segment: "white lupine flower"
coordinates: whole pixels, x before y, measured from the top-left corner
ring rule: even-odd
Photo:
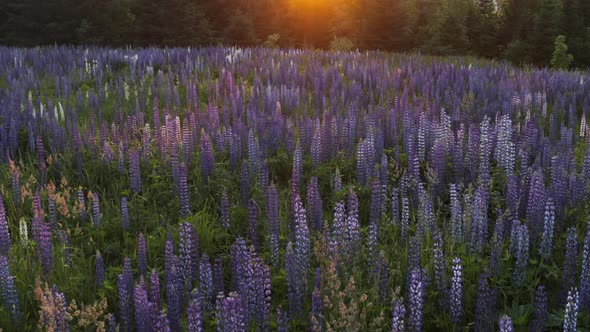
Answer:
[[[20,219],[19,223],[19,227],[20,241],[22,246],[27,246],[28,242],[28,230],[27,223],[24,217]]]

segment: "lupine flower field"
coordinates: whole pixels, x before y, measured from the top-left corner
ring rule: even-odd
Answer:
[[[339,53],[305,50],[216,48],[188,49],[114,49],[56,47],[25,49],[0,47],[0,327],[5,331],[396,331],[589,331],[590,319],[590,128],[585,120],[590,104],[589,73],[515,67],[503,62],[370,52]]]

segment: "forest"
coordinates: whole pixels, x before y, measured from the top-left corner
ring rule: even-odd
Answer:
[[[439,55],[467,55],[508,60],[516,64],[530,64],[542,67],[550,65],[556,37],[563,34],[575,68],[586,68],[590,63],[590,1],[578,0],[323,0],[64,0],[2,0],[0,4],[0,44],[15,46],[58,45],[93,45],[117,47],[132,46],[195,46],[228,45],[251,46],[259,45],[301,48],[340,48],[366,50],[376,49],[399,52],[416,52]]]

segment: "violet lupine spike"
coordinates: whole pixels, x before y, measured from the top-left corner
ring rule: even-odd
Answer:
[[[187,168],[184,162],[179,165],[179,184],[178,182],[179,187],[180,209],[180,214],[181,218],[185,218],[191,216],[190,205],[190,200],[188,188],[188,181]]]
[[[382,194],[381,189],[381,185],[378,179],[375,179],[372,184],[371,197],[370,219],[370,223],[373,224],[379,225],[381,217],[382,210],[381,205]]]
[[[439,299],[439,305],[443,308],[448,305],[448,298],[447,285],[446,272],[445,268],[446,266],[444,253],[443,248],[444,246],[442,234],[440,232],[436,232],[434,236],[433,249],[434,277]],[[452,296],[452,292],[450,295]]]
[[[554,231],[555,221],[555,207],[550,197],[545,205],[544,224],[544,229],[539,249],[539,253],[541,257],[548,258],[551,253]]]
[[[405,330],[405,323],[406,309],[404,304],[400,300],[396,300],[393,305],[392,316],[392,325],[391,332],[404,332]]]
[[[45,182],[46,170],[46,159],[44,145],[43,140],[41,136],[37,136],[35,146],[36,146],[37,168],[39,172],[39,179],[40,179],[39,183],[43,184]]]
[[[238,291],[242,288],[242,284],[246,282],[248,263],[250,258],[248,250],[246,245],[246,241],[242,238],[238,237],[230,249],[231,255],[232,288],[233,290]]]
[[[567,299],[564,316],[563,331],[566,332],[577,332],[577,319],[579,308],[579,294],[577,289],[578,288],[574,287],[568,290]]]
[[[130,187],[133,193],[140,193],[142,190],[141,180],[140,163],[140,152],[136,149],[132,149],[129,153],[129,169],[130,183]]]
[[[549,316],[548,309],[547,307],[548,303],[547,294],[543,285],[539,285],[536,289],[534,307],[535,307],[534,314],[534,319],[532,325],[532,330],[541,332],[546,330],[546,326],[547,320]]]
[[[41,231],[39,231],[40,235],[39,245],[40,251],[41,261],[44,273],[48,273],[52,270],[53,266],[53,245],[52,241],[51,230],[49,224],[41,221],[39,226]]]
[[[365,148],[365,141],[361,141],[358,145],[357,150],[357,160],[356,169],[357,181],[359,185],[364,186],[367,181],[366,177],[367,171],[367,158]]]
[[[296,256],[294,252],[292,243],[290,241],[287,245],[285,253],[285,268],[287,284],[288,299],[289,305],[289,311],[292,317],[295,317],[299,315],[301,311],[302,302],[300,293],[298,276],[297,267]]]
[[[10,161],[10,168],[9,168],[11,176],[11,183],[14,203],[18,206],[21,204],[21,192],[20,179],[21,173],[18,166],[15,165],[14,161]]]
[[[479,155],[480,159],[479,174],[479,181],[482,186],[487,187],[491,179],[490,174],[490,160],[489,162],[491,148],[490,135],[490,119],[486,116],[480,125]]]
[[[526,212],[526,216],[528,221],[532,226],[533,238],[540,232],[540,228],[543,216],[543,211],[545,199],[545,191],[544,180],[543,175],[541,170],[536,170],[533,174],[532,178],[530,182],[530,186],[528,196],[528,202]]]
[[[118,331],[117,326],[117,321],[115,315],[111,313],[110,312],[107,316],[107,327],[108,327],[107,331],[110,332],[116,332]]]
[[[183,289],[188,292],[192,289],[192,286],[197,279],[199,248],[199,244],[197,235],[193,225],[187,222],[180,223],[179,233],[180,237],[179,250],[179,265],[180,273],[179,277],[181,277],[183,281]]]
[[[398,188],[393,188],[390,201],[391,205],[391,220],[394,225],[398,227],[400,226],[401,222],[400,208],[400,204],[399,197],[400,197],[399,190]]]
[[[203,319],[203,314],[201,301],[198,297],[191,300],[188,305],[187,310],[187,318],[188,332],[204,332]]]
[[[488,220],[487,216],[488,204],[488,196],[487,189],[483,186],[481,186],[476,190],[473,211],[473,219],[471,227],[471,253],[481,254],[487,239],[488,229]]]
[[[221,199],[221,224],[224,229],[228,229],[230,226],[230,203],[228,194],[226,189],[224,189]]]
[[[217,332],[246,332],[246,314],[243,309],[242,299],[240,295],[232,291],[226,298],[222,293],[217,296],[216,304]]]
[[[418,269],[413,269],[410,273],[408,288],[409,310],[409,318],[408,322],[409,330],[415,332],[422,331],[423,317],[423,312],[425,301],[424,284],[422,278],[422,272]]]
[[[489,284],[489,279],[490,275],[485,274],[481,274],[479,280],[479,285],[478,285],[475,321],[475,325],[474,327],[475,331],[488,331],[493,330],[493,326],[495,322],[496,304],[496,295],[495,290],[492,289]]]
[[[119,329],[123,332],[127,332],[132,330],[131,321],[131,291],[128,287],[129,283],[125,278],[124,274],[120,274],[117,279],[118,289],[119,311],[119,318],[120,322]]]
[[[456,323],[460,322],[463,314],[463,307],[462,303],[463,291],[463,281],[461,259],[457,257],[453,259],[451,268],[453,273],[451,281],[450,298],[451,320]]]
[[[121,200],[121,218],[122,226],[124,230],[129,230],[130,228],[130,224],[128,208],[128,204],[127,197],[122,197]]]
[[[450,199],[451,221],[451,237],[456,243],[460,243],[463,238],[463,228],[462,211],[462,207],[459,195],[458,188],[457,184],[450,184]]]
[[[521,224],[517,221],[514,221],[513,226],[512,232],[515,243],[514,246],[514,254],[516,259],[514,272],[513,277],[513,281],[515,285],[520,286],[524,283],[526,268],[528,262],[529,256],[529,230],[525,224]]]
[[[95,284],[97,288],[98,288],[102,287],[105,279],[105,271],[104,262],[101,254],[97,249],[95,259]]]
[[[150,289],[149,296],[150,302],[154,304],[155,308],[157,308],[158,312],[159,312],[161,304],[160,280],[158,272],[154,271],[150,274]]]
[[[499,327],[499,332],[513,332],[514,330],[514,328],[512,320],[509,316],[505,315],[502,315],[499,319],[498,323]]]
[[[565,242],[566,249],[563,266],[562,285],[562,289],[564,293],[568,290],[575,286],[576,280],[577,270],[578,252],[577,230],[575,226],[571,226],[567,231],[566,244]]]
[[[346,255],[348,250],[348,245],[346,237],[345,210],[344,203],[345,202],[341,201],[336,203],[334,210],[334,216],[332,224],[331,233],[329,244],[329,249],[330,257],[335,257],[335,254],[342,255]]]
[[[386,303],[387,299],[389,295],[389,274],[388,263],[387,259],[382,251],[378,259],[377,270],[376,277],[377,275],[378,292],[379,302],[383,304]]]
[[[214,297],[213,288],[213,273],[209,257],[205,254],[203,254],[199,262],[199,296],[202,300],[202,308],[205,313],[208,313],[212,308],[212,302]]]
[[[302,151],[300,143],[298,141],[295,148],[293,158],[293,165],[291,181],[291,187],[295,190],[299,190],[301,183],[301,178],[303,170],[303,166]]]
[[[323,205],[321,197],[319,192],[318,177],[312,177],[308,185],[307,189],[306,200],[310,223],[311,228],[317,231],[320,231],[322,226],[322,215]]]
[[[214,173],[214,165],[215,161],[214,160],[213,149],[211,141],[209,136],[204,129],[201,129],[201,137],[200,141],[201,145],[201,174],[203,181],[207,183],[209,179]]]
[[[590,308],[590,221],[586,225],[586,235],[584,239],[582,257],[581,267],[580,284],[580,307],[584,309]]]
[[[256,202],[252,198],[248,202],[248,215],[249,235],[250,243],[256,248],[256,252],[260,251],[259,231],[258,212],[258,206]]]
[[[213,294],[224,293],[225,291],[224,280],[223,263],[220,257],[214,259],[213,266]]]
[[[150,310],[147,291],[145,283],[142,280],[134,289],[134,307],[135,313],[136,331],[141,332],[150,332],[152,329],[150,322]]]
[[[356,254],[361,245],[360,240],[361,240],[360,235],[359,207],[358,197],[355,192],[350,189],[348,195],[347,208],[348,208],[346,220],[346,231],[345,235],[346,243],[346,255],[352,258],[352,256]]]
[[[144,277],[145,279],[147,276],[147,246],[145,237],[143,233],[138,234],[137,254],[137,258],[138,272],[139,275]]]
[[[268,188],[267,208],[267,212],[269,221],[269,239],[270,243],[269,245],[271,253],[271,263],[274,268],[279,268],[280,262],[279,252],[280,240],[280,231],[279,210],[278,193],[277,188],[275,184],[271,184]]]
[[[373,280],[377,280],[377,276],[376,273],[378,269],[378,263],[379,259],[378,255],[379,235],[379,226],[375,223],[369,223],[369,229],[367,237],[367,244],[368,258],[367,256],[368,264],[368,273],[372,281]]]
[[[48,201],[48,216],[50,223],[50,224],[52,231],[55,231],[57,227],[57,208],[55,199],[55,195],[51,194],[49,194]]]
[[[258,331],[269,331],[269,323],[271,299],[270,276],[270,268],[262,262],[260,258],[254,257],[250,260],[249,267],[249,272],[250,280],[248,290],[248,295],[250,320],[255,320],[258,326]]]
[[[10,314],[11,321],[15,324],[21,319],[22,315],[17,289],[14,282],[14,276],[10,275],[9,261],[5,255],[0,255],[0,286],[2,298],[2,302],[4,306],[5,311]]]
[[[248,164],[245,158],[242,162],[240,170],[240,190],[242,205],[247,206],[250,195],[250,185],[248,168]]]
[[[98,194],[96,193],[92,193],[92,214],[93,224],[96,228],[100,225],[102,216],[100,210],[100,199]]]
[[[288,313],[284,311],[281,310],[280,304],[277,308],[276,319],[277,332],[288,332],[289,330],[289,322]]]
[[[409,199],[403,193],[402,196],[402,203],[401,224],[401,233],[402,239],[406,239],[407,237],[410,225],[410,216]]]
[[[334,191],[337,192],[341,190],[342,188],[342,177],[338,168],[337,167],[334,176]]]
[[[1,193],[0,196],[0,256],[7,256],[11,246],[11,240],[8,226],[8,222],[3,201]]]
[[[176,257],[174,257],[174,263],[170,267],[169,276],[169,280],[166,280],[166,286],[165,284],[167,307],[168,311],[167,315],[171,331],[177,332],[181,330],[180,322],[182,295],[183,295],[181,287],[178,283],[178,271],[177,266],[178,266]]]

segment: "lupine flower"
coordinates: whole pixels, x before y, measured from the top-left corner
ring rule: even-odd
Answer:
[[[223,266],[221,258],[215,258],[214,261],[212,274],[213,272],[213,284],[214,288],[213,290],[213,294],[224,293],[225,289],[224,284],[224,279]]]
[[[409,327],[411,331],[422,331],[423,312],[425,301],[424,285],[422,279],[422,274],[419,269],[415,269],[410,272],[409,285],[408,284],[409,313]]]
[[[146,278],[147,270],[147,248],[145,236],[141,232],[138,236],[137,254],[138,268],[138,274],[143,277]]]
[[[132,149],[129,152],[129,164],[130,186],[132,192],[136,193],[140,193],[142,190],[141,180],[140,165],[140,152],[136,149]]]
[[[200,298],[197,297],[191,300],[187,308],[188,326],[188,332],[203,332],[204,330],[202,318],[203,313]]]
[[[514,330],[514,328],[512,320],[509,316],[505,315],[502,315],[499,319],[498,323],[500,332],[513,332]]]
[[[377,179],[373,181],[371,195],[371,202],[370,219],[370,223],[374,223],[374,224],[378,225],[381,218],[381,211],[382,213],[381,205],[381,201],[382,195],[380,182]]]
[[[105,271],[104,262],[102,256],[98,250],[96,251],[95,262],[95,283],[97,288],[102,286],[104,282],[105,278]]]
[[[544,229],[542,237],[542,241],[539,250],[539,254],[544,257],[549,257],[551,252],[552,246],[554,228],[555,220],[555,208],[551,199],[549,199],[545,206],[544,225]]]
[[[257,322],[259,331],[268,331],[269,327],[270,308],[271,302],[270,271],[269,267],[262,263],[261,259],[257,257],[252,257],[249,264],[249,278],[250,278],[248,290],[249,311],[250,319]]]
[[[281,310],[281,306],[278,306],[277,309],[276,320],[278,321],[276,322],[277,328],[277,332],[288,332],[289,330],[289,321],[287,313]]]
[[[458,186],[455,184],[450,184],[450,199],[451,221],[451,237],[454,241],[458,243],[462,240],[463,236],[462,211],[462,207],[461,202],[459,197]]]
[[[259,236],[258,223],[258,207],[256,202],[252,198],[248,202],[248,215],[249,235],[251,244],[255,247],[258,252],[260,248]]]
[[[346,238],[345,211],[344,203],[345,202],[341,201],[336,203],[334,210],[334,216],[332,224],[331,232],[331,236],[329,244],[329,250],[332,258],[337,253],[339,255],[346,254],[347,248]]]
[[[322,215],[323,205],[319,190],[318,180],[317,177],[312,177],[308,185],[306,198],[307,204],[307,208],[309,215],[310,224],[312,229],[317,230],[321,230],[322,224]]]
[[[21,173],[19,168],[12,159],[9,162],[9,170],[11,177],[11,181],[13,196],[13,200],[14,202],[17,206],[21,204],[21,194],[20,179]]]
[[[436,232],[434,236],[433,249],[434,271],[435,282],[438,292],[439,299],[439,303],[441,306],[443,308],[447,306],[447,284],[445,266],[445,259],[443,249],[443,245],[444,247],[442,236],[440,232]]]
[[[301,147],[299,142],[297,142],[293,157],[293,165],[291,181],[291,187],[297,189],[298,191],[301,183],[301,176],[303,171],[302,152]]]
[[[568,291],[567,300],[564,317],[563,330],[565,332],[573,332],[577,331],[577,318],[579,306],[579,296],[577,288],[574,287]]]
[[[575,284],[577,265],[577,259],[578,255],[577,250],[578,245],[577,238],[577,230],[574,225],[567,230],[566,247],[564,266],[562,284],[563,292],[572,288]]]
[[[393,188],[391,196],[391,211],[392,221],[394,225],[399,227],[401,221],[400,210],[399,193],[399,189],[397,188]]]
[[[47,273],[53,268],[53,246],[50,227],[46,222],[41,221],[39,227],[40,225],[40,229],[39,236],[40,238],[39,242],[39,246],[42,266],[44,272]]]
[[[180,209],[180,214],[181,218],[185,218],[191,215],[190,209],[189,194],[188,190],[187,169],[186,165],[182,162],[179,167],[179,184],[178,182],[179,187]]]
[[[96,193],[92,193],[92,211],[93,225],[96,227],[100,225],[101,221],[100,202],[99,195]]]
[[[203,181],[208,182],[209,177],[213,176],[214,170],[214,163],[215,163],[214,159],[213,150],[210,138],[208,134],[206,133],[204,129],[201,129],[201,137],[200,141],[201,145],[201,173]]]
[[[151,331],[150,316],[150,309],[148,303],[148,298],[146,286],[144,282],[142,281],[135,287],[134,292],[134,302],[135,314],[136,330],[139,332],[147,332]]]
[[[180,234],[179,252],[180,276],[183,281],[183,289],[188,292],[192,289],[192,286],[197,279],[199,254],[199,242],[194,226],[187,222],[184,222],[180,224],[179,236]]]
[[[347,245],[346,246],[346,256],[352,256],[356,254],[358,249],[360,246],[360,233],[359,210],[359,206],[358,197],[355,192],[350,189],[348,196],[348,200],[347,204],[348,212],[346,219],[346,231],[345,236]]]
[[[213,274],[211,264],[208,255],[203,254],[199,262],[199,296],[202,300],[202,308],[205,313],[210,312],[214,295],[213,290]]]
[[[451,320],[456,323],[460,321],[463,313],[462,307],[463,287],[462,267],[460,258],[457,257],[452,260],[452,271],[453,275],[451,280],[450,301],[451,316]]]
[[[50,193],[48,199],[48,211],[50,223],[50,226],[53,232],[57,227],[57,210],[55,198],[55,195]]]
[[[243,285],[241,284],[245,283],[249,259],[250,259],[248,250],[244,238],[238,237],[234,243],[231,248],[231,260],[232,282],[233,282],[232,289],[234,290],[238,290],[242,289]]]
[[[409,230],[410,224],[410,215],[409,202],[408,198],[404,195],[402,195],[402,208],[401,227],[401,231],[402,239],[406,239]]]
[[[180,322],[181,308],[182,295],[181,288],[178,284],[178,272],[177,268],[176,257],[174,257],[174,263],[170,267],[169,276],[170,280],[166,280],[166,296],[168,312],[167,314],[170,327],[171,331],[177,332],[181,330]]]
[[[130,226],[127,197],[122,197],[121,200],[121,206],[122,226],[124,230],[129,230]]]
[[[124,274],[120,274],[118,277],[118,294],[120,313],[120,327],[119,327],[121,331],[131,331],[131,294],[130,289],[128,289],[129,282],[126,279]]]
[[[513,253],[516,259],[516,260],[513,278],[515,285],[520,286],[523,284],[525,276],[526,271],[526,267],[529,257],[529,232],[527,226],[515,220],[513,223],[511,247],[513,247]]]
[[[534,319],[532,325],[533,331],[544,331],[545,329],[548,316],[548,311],[547,304],[548,300],[547,298],[547,294],[543,285],[538,285],[535,294],[535,300],[534,304],[535,308],[534,315]]]
[[[224,189],[221,199],[221,221],[222,227],[227,230],[230,226],[230,203],[228,194],[226,189]]]
[[[362,141],[358,143],[357,152],[357,163],[356,167],[357,181],[361,186],[365,185],[367,181],[366,177],[367,171],[368,168],[366,164],[367,164],[365,147],[365,143],[366,142]]]
[[[491,330],[495,320],[496,304],[496,292],[490,288],[488,281],[489,275],[485,274],[481,274],[479,280],[475,320],[475,331],[486,331]]]
[[[334,191],[337,192],[341,190],[342,188],[342,177],[338,168],[337,167],[334,176]]]
[[[387,259],[382,251],[378,259],[377,269],[376,274],[378,282],[378,287],[379,303],[385,303],[389,295],[389,276],[388,263]]]
[[[22,316],[19,299],[14,281],[14,277],[10,273],[8,258],[4,255],[0,255],[0,286],[2,298],[2,302],[4,306],[6,312],[9,312],[12,322],[15,323],[20,320]]]
[[[24,217],[19,220],[19,229],[20,241],[22,246],[25,247],[28,245],[28,228],[26,219]]]
[[[479,178],[481,186],[487,187],[489,183],[490,179],[490,170],[489,161],[491,148],[490,137],[490,125],[489,118],[486,116],[480,125],[480,150],[479,148],[480,156]]]
[[[481,186],[476,191],[473,212],[473,219],[471,227],[471,253],[481,253],[486,241],[488,232],[487,227],[488,227],[487,214],[488,205],[487,200],[487,191],[485,187]]]
[[[110,332],[117,332],[117,323],[115,315],[111,313],[110,312],[107,316],[107,327],[108,327],[107,331]]]
[[[11,246],[11,240],[8,226],[8,222],[3,202],[2,195],[0,195],[0,256],[7,256],[9,250]]]
[[[156,271],[152,271],[150,275],[150,292],[149,294],[150,302],[154,304],[155,308],[159,311],[160,307],[161,299],[160,285],[160,281],[158,273]]]
[[[586,235],[584,239],[583,254],[581,266],[580,287],[580,306],[585,309],[590,307],[590,223],[587,223],[586,230]]]
[[[242,300],[239,294],[232,292],[226,297],[221,294],[218,295],[216,303],[217,331],[220,332],[246,332],[246,323],[245,314],[243,310]]]
[[[279,211],[278,194],[277,189],[275,184],[271,184],[268,188],[267,208],[267,212],[269,221],[269,231],[271,258],[272,266],[278,269],[279,265],[279,246],[280,232]]]
[[[533,235],[536,235],[540,230],[540,224],[542,219],[543,209],[543,205],[545,201],[545,191],[543,175],[541,170],[536,170],[533,174],[530,184],[526,214],[527,219],[532,224]]]
[[[405,330],[405,323],[406,309],[404,305],[400,300],[396,300],[393,305],[392,316],[392,327],[391,332],[404,332]]]

